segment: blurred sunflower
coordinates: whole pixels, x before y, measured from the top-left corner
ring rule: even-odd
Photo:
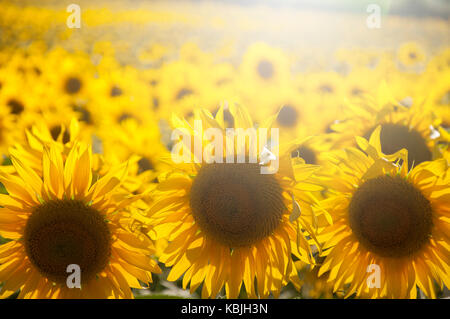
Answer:
[[[368,139],[376,127],[381,125],[381,146],[384,153],[388,154],[392,154],[403,148],[408,149],[408,166],[417,165],[425,161],[429,161],[442,155],[437,152],[435,145],[436,139],[436,130],[434,127],[435,121],[432,114],[428,109],[423,109],[423,102],[414,100],[413,105],[404,106],[399,102],[394,99],[385,85],[381,85],[378,91],[376,98],[369,96],[365,96],[352,100],[347,107],[346,111],[346,115],[330,127],[336,132],[336,142],[338,146],[350,146],[354,145],[354,136],[362,136]]]
[[[127,119],[118,124],[113,125],[111,130],[111,125],[104,127],[100,127],[97,132],[102,141],[103,152],[107,157],[111,154],[115,154],[120,162],[129,158],[134,155],[141,158],[134,164],[129,169],[136,170],[136,174],[140,175],[143,181],[149,182],[156,178],[156,174],[168,166],[159,159],[170,156],[167,148],[163,145],[157,122],[155,121],[148,122],[144,125],[138,123],[132,119]],[[133,136],[133,143],[130,143],[130,136]]]
[[[285,87],[279,89],[276,95],[270,94],[266,95],[263,91],[260,95],[260,98],[266,100],[262,106],[264,110],[258,111],[258,118],[265,119],[273,114],[277,113],[277,116],[273,126],[280,128],[280,136],[283,137],[290,138],[293,136],[298,137],[299,131],[309,133],[306,135],[311,135],[316,133],[314,131],[317,126],[317,118],[314,114],[313,100],[310,99],[308,95],[299,92],[293,89],[293,87]]]
[[[160,69],[160,78],[154,88],[158,101],[159,108],[155,111],[160,117],[169,120],[172,112],[175,112],[189,118],[192,114],[192,109],[194,105],[202,105],[206,107],[217,103],[217,100],[213,99],[213,91],[212,84],[204,80],[204,75],[208,74],[210,70],[202,64],[195,65],[182,60],[178,60],[163,65]]]
[[[408,67],[411,66],[424,62],[426,58],[425,52],[423,50],[417,43],[413,42],[409,42],[401,45],[398,51],[398,59],[403,65]]]
[[[9,81],[2,86],[0,93],[0,106],[8,109],[10,114],[14,115],[16,118],[20,118],[20,117],[24,112],[29,111],[33,103],[30,103],[31,97],[30,95],[27,96],[23,94],[23,88],[20,83],[21,83],[21,77],[17,77],[11,76]]]
[[[250,45],[242,58],[242,63],[240,66],[240,72],[242,75],[242,82],[246,84],[253,85],[257,88],[266,87],[270,87],[275,85],[281,87],[282,84],[289,80],[290,70],[290,63],[289,59],[281,49],[272,47],[265,43],[261,42],[257,42]]]
[[[335,72],[315,72],[313,73],[300,74],[295,77],[294,85],[295,91],[299,91],[300,102],[302,106],[303,121],[308,127],[309,134],[318,134],[329,133],[331,124],[342,115],[345,87],[343,84],[343,77]],[[318,118],[317,114],[322,114]],[[293,93],[291,96],[295,96]]]
[[[308,191],[299,191],[309,186],[308,177],[318,168],[300,161],[292,168],[290,153],[295,144],[280,147],[280,167],[276,174],[260,174],[261,165],[256,163],[186,163],[174,164],[173,170],[161,176],[155,197],[155,204],[149,209],[149,217],[155,219],[157,236],[169,239],[169,245],[159,260],[172,268],[168,276],[168,281],[174,281],[183,275],[182,285],[185,290],[189,283],[191,294],[203,283],[202,297],[216,297],[224,285],[227,298],[237,298],[243,288],[249,298],[268,297],[271,292],[275,297],[279,296],[281,288],[291,281],[298,290],[300,285],[292,255],[307,263],[314,263],[307,235],[315,239],[313,227],[307,222],[314,214],[311,208],[313,201]],[[206,128],[225,129],[223,105],[214,118],[206,109],[196,113],[196,119],[200,119]],[[235,128],[253,128],[253,123],[245,108],[230,104],[229,108]],[[199,132],[193,130],[187,122],[174,117],[174,126],[191,134],[195,140],[199,138]],[[259,127],[268,129],[274,120],[273,116]],[[294,199],[293,192],[295,186],[300,194]],[[239,152],[248,156],[248,148]],[[194,156],[189,148],[189,159]],[[228,153],[236,151],[225,148]],[[207,142],[201,136],[202,144]],[[223,142],[230,143],[227,137]],[[296,184],[295,177],[301,181]]]
[[[381,79],[384,76],[375,70],[372,69],[361,67],[358,68],[353,68],[350,73],[346,75],[343,84],[343,96],[352,98],[364,95],[373,94],[373,89],[377,87],[377,84],[380,83]]]
[[[90,89],[90,83],[94,78],[94,68],[87,54],[80,52],[70,54],[59,47],[48,52],[46,59],[45,58],[46,63],[43,67],[43,71],[50,88],[56,88],[57,94],[62,100],[66,99],[73,101],[79,98],[85,98]]]
[[[76,141],[83,141],[84,143],[91,144],[91,136],[88,131],[84,130],[83,124],[80,131],[80,123],[73,117],[68,124],[60,121],[61,117],[53,118],[50,113],[50,118],[42,117],[34,117],[34,119],[39,119],[39,121],[29,129],[24,129],[26,143],[21,144],[17,143],[10,148],[10,151],[22,154],[21,160],[27,167],[31,168],[41,177],[43,177],[43,166],[42,162],[44,150],[47,145],[52,145],[57,148],[64,160],[65,160]]]
[[[81,142],[74,143],[67,157],[63,158],[59,149],[54,144],[44,148],[42,155],[42,175],[23,163],[22,158],[28,155],[11,149],[11,159],[17,174],[6,173],[2,168],[0,172],[0,180],[6,187],[8,195],[0,194],[3,207],[0,210],[0,235],[12,240],[0,247],[0,280],[3,284],[0,296],[7,297],[20,289],[19,298],[133,298],[130,287],[141,288],[141,282],[147,283],[152,281],[152,272],[160,272],[156,262],[149,257],[152,253],[152,243],[146,238],[130,231],[127,226],[133,218],[127,207],[132,199],[130,195],[117,191],[127,174],[127,162],[113,169],[106,175],[95,181],[92,169],[92,156],[90,146]],[[79,265],[81,272],[81,289],[68,288],[66,282],[68,274],[65,269],[72,264]]]
[[[321,203],[322,208],[330,210],[333,220],[333,224],[320,233],[318,238],[323,244],[323,254],[325,260],[320,268],[319,275],[329,272],[329,281],[333,283],[333,291],[345,292],[347,297],[354,295],[358,297],[371,298],[416,298],[417,294],[416,284],[429,297],[436,298],[435,281],[441,290],[444,284],[449,288],[450,254],[449,247],[450,184],[448,163],[443,159],[423,163],[408,171],[407,161],[408,153],[405,149],[391,155],[382,154],[380,139],[381,126],[372,133],[369,142],[363,138],[357,137],[358,144],[365,153],[355,148],[348,148],[330,158],[338,173],[323,181],[335,192]],[[379,286],[368,285],[368,266],[373,264],[378,265],[380,270]],[[404,163],[400,166],[396,165],[401,158]]]

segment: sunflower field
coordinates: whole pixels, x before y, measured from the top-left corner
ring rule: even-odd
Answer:
[[[361,298],[423,299],[450,298],[450,4],[446,1],[312,1],[116,1],[0,1],[0,265],[0,298],[132,299],[204,298],[217,299],[328,299]]]

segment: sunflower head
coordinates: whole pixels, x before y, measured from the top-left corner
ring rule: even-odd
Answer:
[[[67,279],[67,266],[71,264],[78,264],[83,271],[82,282],[87,283],[106,267],[111,254],[111,234],[106,219],[100,212],[78,200],[52,200],[35,207],[25,226],[24,235],[24,244],[26,253],[31,263],[40,273],[53,282],[64,284]]]
[[[14,171],[4,169],[0,170],[0,180],[9,193],[0,195],[3,205],[0,211],[0,235],[11,240],[8,244],[0,246],[2,269],[0,279],[4,284],[1,291],[3,296],[7,296],[20,289],[19,297],[30,298],[91,298],[120,297],[133,298],[130,287],[141,288],[139,280],[144,283],[151,282],[151,273],[160,271],[155,261],[149,258],[153,251],[152,242],[141,233],[134,230],[131,226],[135,224],[135,216],[139,217],[141,204],[134,206],[140,196],[132,196],[122,185],[128,177],[128,162],[110,168],[106,174],[100,174],[93,169],[94,161],[91,146],[77,140],[68,147],[68,154],[61,153],[63,146],[54,141],[50,143],[42,142],[40,151],[36,148],[32,149],[32,157],[24,147],[12,148],[10,153]],[[80,270],[81,289],[67,287],[68,265],[78,265]],[[42,156],[40,160],[30,165],[38,155]]]
[[[330,175],[327,183],[330,191],[327,198],[322,201],[321,207],[328,209],[333,219],[333,224],[324,228],[319,237],[323,243],[324,259],[318,275],[328,273],[329,281],[334,281],[333,291],[345,291],[346,296],[356,295],[362,297],[416,298],[416,284],[428,296],[432,297],[436,295],[433,281],[441,285],[448,282],[445,273],[448,263],[439,257],[449,254],[444,233],[449,224],[443,216],[448,215],[447,202],[446,198],[449,193],[448,164],[444,159],[425,162],[408,169],[408,152],[405,148],[391,155],[383,154],[380,136],[382,127],[378,126],[374,131],[369,140],[357,136],[357,143],[361,150],[349,148],[329,156],[334,167],[333,176],[339,176],[338,181]],[[377,265],[381,271],[380,287],[371,287],[368,283],[369,265]]]
[[[280,151],[278,172],[262,175],[261,169],[266,163],[262,154],[258,153],[255,162],[250,161],[252,148],[248,143],[243,147],[237,147],[231,140],[237,141],[241,134],[248,137],[248,131],[238,131],[235,135],[226,134],[228,128],[223,106],[214,115],[204,110],[196,111],[193,119],[203,122],[202,131],[213,127],[224,134],[215,137],[213,151],[210,147],[211,139],[203,137],[198,126],[174,116],[173,125],[190,137],[181,145],[190,153],[183,157],[190,161],[172,163],[172,169],[160,176],[160,182],[155,192],[155,202],[148,212],[158,225],[154,228],[159,236],[169,238],[169,244],[159,260],[172,267],[168,280],[175,280],[184,273],[183,286],[190,284],[191,293],[203,282],[202,297],[215,297],[224,286],[227,297],[236,298],[243,284],[249,297],[266,297],[271,293],[277,297],[283,284],[292,281],[298,289],[299,281],[291,254],[307,263],[314,263],[309,241],[305,237],[305,232],[314,237],[313,231],[307,220],[312,204],[306,179],[315,169],[304,164],[292,169],[291,152],[296,144],[277,145]],[[253,129],[253,123],[245,108],[234,104],[228,107],[235,128]],[[184,147],[198,142],[213,156],[203,156],[200,161],[199,152]],[[294,199],[295,173],[304,181],[297,189],[300,194]],[[268,128],[277,116],[272,116],[268,122],[259,126],[258,130]],[[224,145],[224,152],[217,156],[218,147]],[[308,191],[301,192],[305,187]]]

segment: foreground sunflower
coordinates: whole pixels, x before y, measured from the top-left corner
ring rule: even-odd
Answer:
[[[173,164],[173,170],[161,176],[158,190],[155,194],[155,204],[149,209],[149,216],[157,220],[155,230],[158,236],[169,239],[169,245],[159,260],[172,268],[168,277],[168,281],[174,281],[183,276],[182,284],[184,289],[190,284],[191,294],[203,283],[201,290],[202,298],[215,298],[221,291],[224,285],[227,298],[237,298],[241,294],[250,298],[266,298],[271,294],[278,298],[281,288],[291,281],[299,289],[300,283],[292,255],[308,264],[314,263],[310,246],[305,236],[314,236],[312,228],[306,221],[310,219],[313,213],[310,206],[313,201],[307,191],[299,192],[308,185],[307,176],[312,174],[317,167],[299,163],[292,169],[290,151],[282,152],[280,146],[280,164],[278,172],[274,174],[261,174],[261,157],[255,164],[247,160],[243,163],[224,163],[201,161],[197,163],[187,163]],[[196,114],[195,118],[202,121],[204,128],[219,128],[225,132],[224,110],[222,106],[215,116],[204,110]],[[229,108],[235,128],[252,129],[253,124],[246,109],[232,104]],[[201,135],[186,122],[175,117],[173,122],[175,127],[183,129],[196,139]],[[303,184],[297,186],[293,175],[302,177]],[[299,194],[294,200],[293,190],[296,186]],[[234,149],[224,148],[228,156]],[[226,136],[222,142],[227,145],[230,141]],[[263,123],[259,129],[272,127]],[[240,151],[248,155],[248,149]],[[205,148],[206,139],[201,139]],[[188,153],[190,158],[196,154]],[[274,121],[274,116],[267,123]]]
[[[330,210],[333,218],[333,225],[326,228],[319,236],[319,241],[323,242],[323,254],[326,258],[319,270],[319,276],[328,273],[328,280],[333,283],[333,291],[345,292],[347,297],[354,295],[365,298],[417,298],[416,284],[428,297],[435,298],[437,285],[442,291],[444,283],[449,288],[450,268],[449,234],[450,224],[450,179],[448,165],[444,159],[421,163],[408,172],[407,164],[398,167],[399,159],[406,164],[408,154],[405,149],[388,156],[381,153],[380,133],[381,127],[378,127],[371,136],[370,141],[358,137],[358,144],[366,154],[355,148],[349,148],[339,155],[334,155],[332,162],[336,167],[338,178],[331,175],[327,183],[335,193],[322,202],[322,207]],[[374,277],[370,277],[375,266],[379,266],[379,281]]]
[[[132,224],[133,214],[127,211],[133,198],[119,190],[122,182],[127,177],[127,164],[111,169],[109,173],[101,177],[93,175],[92,164],[93,160],[90,146],[80,142],[75,142],[64,159],[59,148],[54,144],[44,148],[42,155],[42,177],[35,170],[24,164],[21,158],[28,156],[17,151],[11,153],[11,161],[17,173],[11,174],[0,168],[0,180],[6,188],[8,195],[1,194],[0,223],[0,235],[11,240],[0,247],[0,280],[3,284],[0,297],[7,297],[20,289],[19,298],[133,298],[131,288],[141,288],[141,283],[152,282],[152,272],[160,272],[156,262],[149,257],[152,253],[152,245],[147,238],[131,232],[128,226]],[[69,275],[66,271],[71,263],[80,266],[80,275],[81,288],[69,288],[66,282]]]

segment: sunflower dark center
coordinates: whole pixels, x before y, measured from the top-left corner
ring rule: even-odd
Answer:
[[[117,118],[117,122],[120,123],[121,123],[130,119],[135,120],[138,122],[139,122],[138,118],[134,115],[130,113],[124,112],[125,113],[121,113],[119,117]]]
[[[414,59],[418,58],[417,57],[416,53],[412,52],[409,53],[409,58],[414,60]]]
[[[92,117],[92,115],[90,111],[84,107],[79,106],[75,106],[73,107],[74,111],[75,111],[80,113],[80,117],[79,120],[88,124],[93,124]]]
[[[374,253],[384,257],[400,257],[409,256],[418,251],[429,238],[432,226],[432,209],[430,203],[418,189],[401,177],[381,176],[367,181],[360,186],[354,194],[349,206],[349,220],[351,229],[361,244]]]
[[[45,203],[35,208],[25,227],[24,242],[26,253],[30,261],[43,276],[56,283],[65,284],[69,274],[66,271],[68,265],[75,264],[79,266],[81,271],[81,283],[88,282],[99,272],[103,270],[108,263],[111,252],[111,235],[107,223],[99,212],[79,201],[73,200],[53,200]]]
[[[15,99],[10,99],[7,103],[8,107],[9,106],[11,114],[19,115],[20,114],[24,111],[24,105],[19,101]]]
[[[111,97],[116,97],[122,95],[123,92],[121,88],[117,86],[113,86],[111,89],[110,94]]]
[[[62,127],[58,125],[59,126],[54,126],[50,129],[50,133],[52,137],[55,141],[57,141],[59,136],[60,136],[62,129]],[[69,142],[70,140],[70,133],[65,129],[62,138],[62,142],[65,144]]]
[[[262,60],[258,63],[257,67],[257,71],[261,78],[262,77],[264,79],[269,79],[273,77],[274,73],[274,69],[273,65],[270,61],[266,60]]]
[[[150,170],[154,169],[154,165],[152,163],[148,158],[144,157],[142,157],[138,162],[138,173],[141,173]]]
[[[81,80],[76,77],[70,77],[66,80],[65,85],[65,91],[69,94],[75,94],[79,92],[81,88],[82,85]]]
[[[187,96],[188,96],[194,93],[193,92],[191,89],[185,88],[183,88],[177,92],[176,96],[176,100],[180,100]]]
[[[315,152],[310,148],[306,146],[302,145],[291,153],[291,157],[299,157],[303,158],[306,164],[317,164],[317,160]]]
[[[280,223],[281,217],[285,210],[282,193],[282,189],[274,175],[260,174],[260,165],[249,163],[214,163],[202,166],[192,185],[190,199],[190,205],[195,221],[206,235],[212,237],[220,243],[230,247],[250,246],[259,240],[271,235]]]
[[[285,127],[292,127],[296,125],[298,120],[299,115],[297,111],[293,106],[289,105],[284,105],[278,114],[277,119],[278,124]]]
[[[155,110],[159,109],[159,99],[157,97],[153,97],[152,99],[153,109]]]
[[[412,167],[413,163],[416,166],[421,163],[432,159],[432,154],[428,147],[426,142],[420,133],[415,130],[403,125],[388,123],[382,125],[380,137],[381,142],[382,152],[389,155],[395,153],[405,147],[408,151],[408,167]],[[369,139],[373,129],[371,129],[363,136],[367,139]]]
[[[355,96],[359,96],[359,95],[363,94],[364,91],[358,87],[356,87],[356,86],[352,88],[351,91],[351,95]]]

